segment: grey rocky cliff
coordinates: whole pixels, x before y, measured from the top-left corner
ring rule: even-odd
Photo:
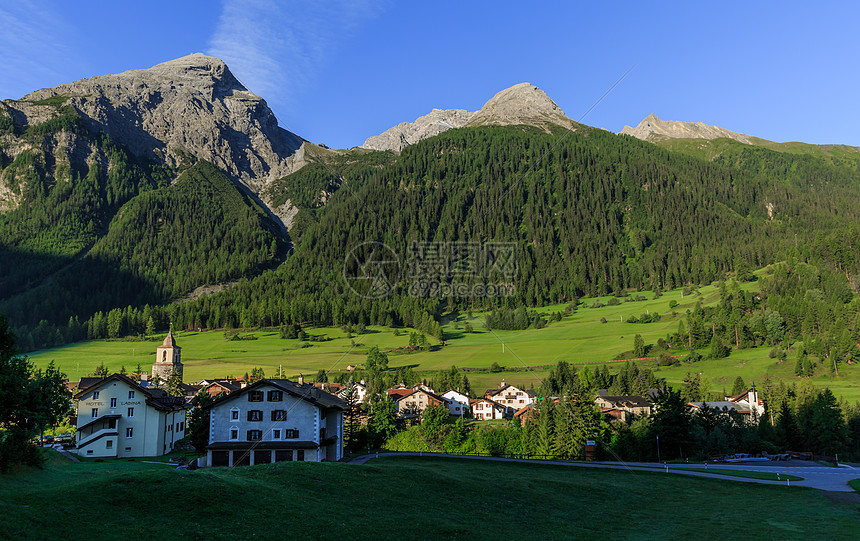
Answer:
[[[473,114],[465,110],[459,109],[442,110],[434,109],[428,114],[420,117],[413,122],[404,122],[389,129],[377,136],[369,137],[361,147],[374,150],[392,150],[398,152],[409,145],[439,134],[449,129],[462,127],[466,124]]]
[[[540,89],[528,83],[520,83],[498,93],[492,98],[477,112],[470,112],[460,109],[441,110],[434,109],[427,115],[420,117],[413,123],[405,122],[393,127],[379,135],[368,138],[361,147],[376,150],[391,150],[398,152],[409,145],[451,129],[469,126],[494,125],[516,125],[521,124],[537,126],[547,129],[550,124],[575,129],[576,123],[567,117],[558,105],[554,102]]]
[[[40,122],[47,108],[30,103],[55,96],[69,96],[68,103],[77,109],[90,127],[103,130],[138,156],[150,156],[178,164],[184,152],[211,162],[256,193],[273,180],[290,173],[302,165],[302,138],[279,127],[276,118],[263,99],[246,89],[233,75],[222,60],[196,53],[146,69],[133,70],[114,75],[102,75],[34,92],[17,101],[4,102],[19,119],[31,124]]]
[[[640,122],[636,128],[625,126],[619,134],[629,135],[645,141],[652,141],[667,138],[680,139],[706,139],[729,138],[747,144],[753,144],[753,137],[747,135],[734,132],[715,126],[708,125],[701,122],[696,123],[677,121],[665,121],[660,119],[652,113]]]

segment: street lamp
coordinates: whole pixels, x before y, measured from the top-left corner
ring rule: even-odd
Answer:
[[[657,444],[658,458],[658,462],[661,462],[660,452],[659,435],[657,435],[656,438]]]

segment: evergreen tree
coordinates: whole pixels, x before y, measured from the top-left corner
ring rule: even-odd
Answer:
[[[644,340],[640,334],[636,334],[634,338],[633,352],[634,358],[641,358],[645,357],[646,353],[646,348]]]
[[[747,390],[746,384],[741,376],[737,376],[734,382],[731,393],[733,397],[739,395]]]

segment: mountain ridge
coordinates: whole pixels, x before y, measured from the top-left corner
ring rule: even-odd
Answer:
[[[551,124],[571,129],[576,129],[577,124],[566,116],[563,111],[544,91],[530,83],[524,82],[512,86],[498,92],[477,111],[471,112],[461,109],[436,109],[412,122],[403,122],[376,136],[369,137],[361,147],[367,149],[401,151],[407,146],[455,128],[489,125],[532,125],[548,131]]]
[[[754,144],[755,137],[735,132],[716,126],[708,125],[702,122],[667,121],[660,119],[656,114],[651,113],[634,128],[627,125],[618,133],[622,135],[629,135],[645,141],[661,140],[666,138],[677,139],[708,139],[729,138],[747,144]]]
[[[162,160],[174,165],[181,162],[185,153],[214,164],[257,194],[271,180],[290,173],[301,166],[303,139],[279,126],[274,114],[263,99],[244,87],[222,60],[198,52],[144,69],[135,69],[116,74],[100,75],[35,91],[18,100],[5,100],[4,104],[12,113],[13,121],[20,125],[31,125],[49,120],[51,111],[46,102],[63,99],[81,115],[84,123],[90,129],[103,131],[138,157]]]

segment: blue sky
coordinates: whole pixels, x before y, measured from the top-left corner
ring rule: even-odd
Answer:
[[[19,98],[30,91],[90,76],[147,67],[197,51],[222,57],[248,88],[266,99],[284,127],[311,141],[335,147],[352,147],[400,122],[411,121],[437,107],[476,110],[499,90],[525,80],[542,88],[576,121],[631,65],[634,69],[582,122],[615,131],[654,112],[662,119],[699,121],[777,141],[860,144],[860,108],[857,104],[860,81],[860,8],[853,3],[719,2],[651,2],[496,2],[290,1],[259,0],[114,2],[94,1],[16,0],[0,7],[0,98]]]

